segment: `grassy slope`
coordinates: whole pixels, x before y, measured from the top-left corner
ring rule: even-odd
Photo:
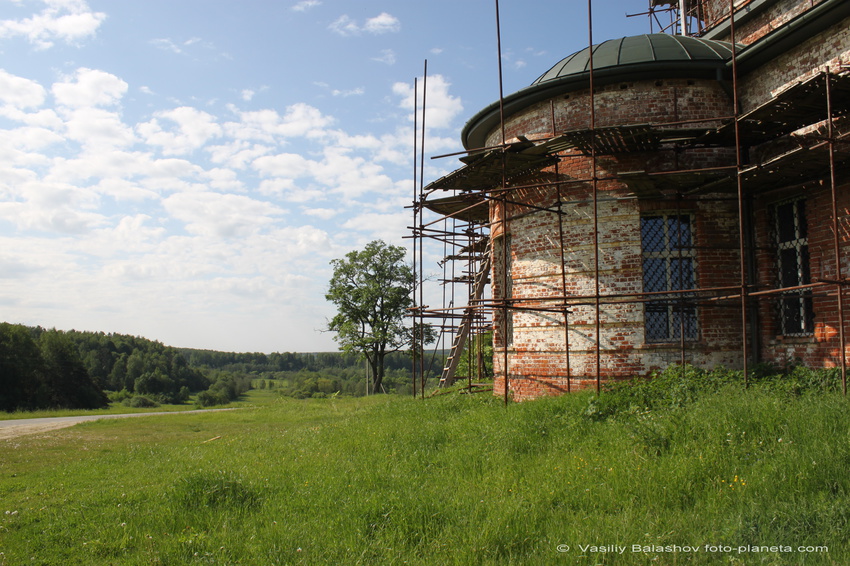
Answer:
[[[89,423],[69,429],[0,443],[0,565],[35,564],[532,564],[850,564],[850,476],[850,403],[839,395],[791,396],[730,388],[685,407],[627,418],[596,421],[583,417],[590,395],[581,394],[505,407],[488,395],[448,395],[424,401],[389,397],[304,401],[277,399],[269,392],[254,392],[257,407],[239,411]],[[704,545],[787,545],[793,552],[709,552]],[[633,545],[699,545],[699,553],[632,552]],[[625,553],[582,551],[579,545],[627,545]],[[828,545],[828,552],[799,553],[800,545]],[[570,545],[570,551],[558,553],[557,545]]]

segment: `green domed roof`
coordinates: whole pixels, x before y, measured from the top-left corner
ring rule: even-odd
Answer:
[[[606,41],[593,47],[593,67],[595,72],[616,67],[626,73],[629,65],[646,65],[655,64],[668,67],[670,63],[707,63],[721,66],[732,57],[731,43],[701,39],[685,36],[662,34],[648,34]],[[589,72],[590,68],[590,48],[586,48],[563,59],[531,84],[536,85]]]
[[[664,34],[647,34],[606,41],[593,46],[593,83],[598,86],[619,82],[681,78],[722,79],[727,71],[727,62],[732,58],[732,43]],[[588,88],[590,76],[590,48],[586,48],[561,60],[527,87],[504,98],[505,117],[523,110],[532,104],[560,95]],[[486,145],[487,136],[500,123],[500,103],[496,101],[475,115],[462,129],[462,142],[467,149],[479,148]]]

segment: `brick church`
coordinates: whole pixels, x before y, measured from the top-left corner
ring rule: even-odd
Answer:
[[[465,317],[487,315],[492,323],[495,391],[523,399],[597,386],[609,380],[644,375],[673,363],[740,368],[755,362],[843,368],[850,328],[844,290],[850,270],[850,200],[848,118],[850,107],[850,3],[845,0],[651,0],[652,8],[679,14],[673,31],[607,40],[563,58],[527,87],[479,111],[463,128],[464,166],[427,187],[423,207],[480,230],[481,267],[488,271],[490,296],[471,296]]]

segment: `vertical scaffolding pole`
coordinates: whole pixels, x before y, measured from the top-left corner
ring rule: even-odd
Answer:
[[[730,14],[730,26],[732,57],[733,89],[733,107],[735,143],[738,219],[739,223],[739,254],[741,313],[741,323],[743,367],[745,389],[749,385],[748,374],[749,352],[747,337],[747,276],[746,261],[744,203],[740,130],[739,115],[737,55],[735,28],[734,0],[729,0]]]
[[[424,201],[424,151],[426,131],[427,85],[428,68],[426,59],[424,63],[423,78],[422,109],[421,140],[420,177],[420,202]],[[425,386],[424,355],[424,312],[422,312],[420,319],[420,328],[419,332],[423,337],[423,352],[421,364],[420,379],[420,389],[421,399],[425,398],[424,390]],[[420,236],[419,245],[420,272],[422,274],[424,249],[423,244],[423,238]],[[421,284],[420,287],[420,305],[424,305],[424,296]]]
[[[556,189],[557,197],[557,210],[560,256],[560,264],[561,284],[563,299],[562,303],[564,324],[564,341],[565,365],[567,384],[567,393],[571,392],[571,378],[570,363],[569,340],[569,313],[567,303],[567,295],[566,274],[564,236],[563,217],[563,202],[560,179],[559,166],[559,161],[554,164],[555,170]],[[554,106],[554,101],[550,101],[550,106],[552,129],[552,137],[556,135],[556,126]]]
[[[840,362],[842,386],[842,394],[847,395],[845,330],[844,325],[843,286],[840,252],[840,241],[837,198],[837,186],[835,170],[833,114],[831,80],[830,68],[827,68],[825,74],[825,88],[827,108],[827,128],[829,160],[829,166],[833,230],[833,243],[836,274],[836,289],[838,316],[838,325],[840,352]]]
[[[507,407],[509,400],[509,378],[508,365],[509,361],[507,333],[509,329],[508,323],[509,303],[507,296],[508,256],[511,252],[508,245],[507,207],[508,201],[505,189],[507,184],[504,146],[501,153],[502,161],[502,222],[501,227],[502,231],[503,253],[502,261],[503,265],[503,283],[502,287],[503,301],[503,340],[504,354],[503,358],[504,384],[504,403]],[[499,0],[495,0],[499,89],[499,102],[501,137],[501,143],[503,147],[506,142],[504,111],[504,99],[500,17]]]
[[[596,151],[594,73],[592,7],[592,0],[587,1],[588,12],[589,71],[590,107],[591,159],[591,179],[593,218],[594,275],[595,340],[596,344],[595,352],[596,388],[597,396],[601,391],[601,312],[599,274],[599,258],[598,203],[598,185]]]
[[[417,394],[417,366],[420,348],[422,345],[422,352],[424,356],[424,336],[420,337],[422,326],[418,334],[416,329],[417,321],[417,315],[421,316],[416,307],[420,304],[417,295],[422,285],[421,272],[418,268],[417,261],[418,256],[417,252],[419,227],[419,208],[421,204],[419,197],[419,187],[417,183],[417,145],[418,123],[418,78],[414,77],[414,105],[413,152],[413,225],[414,234],[413,247],[413,265],[414,277],[413,302],[413,323],[412,383],[412,388],[414,400]]]

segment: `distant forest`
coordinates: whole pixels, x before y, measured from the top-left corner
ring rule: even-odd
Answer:
[[[357,396],[366,394],[365,364],[357,356],[341,353],[235,353],[170,347],[158,342],[135,336],[98,332],[62,331],[0,322],[0,411],[34,410],[48,408],[100,408],[117,401],[133,407],[187,403],[194,394],[194,401],[201,406],[225,405],[252,387],[275,389],[279,394],[298,398],[330,396],[336,394]],[[411,391],[411,360],[405,353],[388,355],[384,392],[405,394]],[[432,379],[439,374],[438,362],[428,374]]]

